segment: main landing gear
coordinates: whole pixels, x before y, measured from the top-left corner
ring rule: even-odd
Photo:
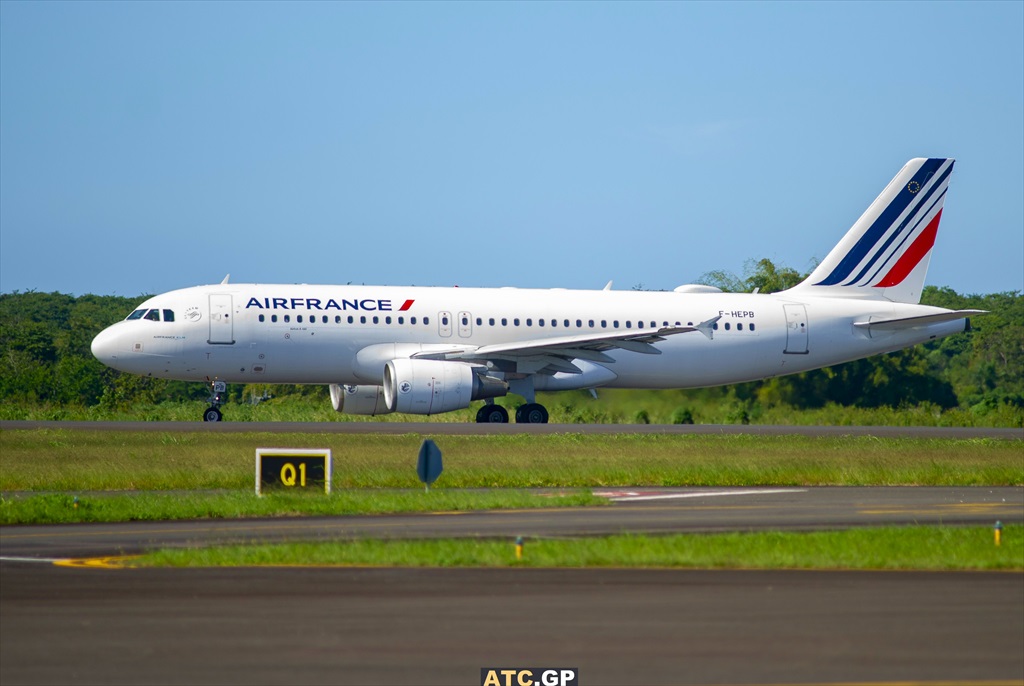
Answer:
[[[223,420],[223,414],[219,408],[223,404],[226,391],[226,383],[222,381],[216,381],[211,383],[211,394],[208,400],[210,406],[203,413],[203,422],[218,422]]]
[[[515,418],[516,423],[534,423],[543,424],[548,422],[549,414],[544,406],[536,403],[527,403],[516,409]],[[509,413],[504,407],[494,404],[486,404],[477,411],[476,423],[509,423]]]

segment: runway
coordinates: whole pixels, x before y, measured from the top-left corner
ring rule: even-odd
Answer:
[[[89,569],[0,560],[0,680],[3,684],[130,683],[479,684],[481,667],[576,667],[582,684],[735,684],[929,682],[1019,684],[1024,677],[1024,575],[1013,573],[816,572],[788,571],[264,568],[252,569]],[[990,527],[993,520],[1024,522],[1024,488],[743,488],[739,489],[618,489],[605,493],[615,504],[585,509],[271,520],[143,523],[0,528],[0,555],[43,559],[233,541],[458,536],[496,537],[585,535],[599,533],[829,528],[884,523],[942,522]]]
[[[356,434],[371,433],[393,435],[511,435],[518,434],[541,435],[567,433],[592,434],[643,434],[801,436],[817,437],[838,436],[872,436],[882,438],[986,439],[1009,440],[1024,440],[1024,428],[857,426],[722,425],[704,424],[688,425],[642,424],[488,424],[444,422],[233,422],[229,421],[212,423],[160,421],[148,422],[60,421],[26,421],[0,420],[0,430],[49,430],[235,433],[325,433]]]
[[[1024,584],[1019,574],[688,571],[656,570],[262,569],[90,570],[25,565],[4,568],[0,594],[0,680],[4,685],[69,683],[92,684],[480,684],[481,667],[576,667],[582,684],[732,684],[930,682],[1019,684],[1024,676]]]

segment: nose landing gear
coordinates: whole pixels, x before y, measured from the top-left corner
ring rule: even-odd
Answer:
[[[220,381],[215,381],[211,383],[211,394],[208,400],[210,406],[203,413],[203,422],[218,422],[223,420],[223,414],[219,408],[223,404],[226,391],[226,382]]]

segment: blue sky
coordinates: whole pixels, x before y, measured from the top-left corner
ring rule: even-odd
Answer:
[[[617,288],[671,289],[716,268],[741,273],[746,261],[765,257],[804,271],[824,256],[908,158],[923,156],[958,158],[927,282],[970,294],[1024,289],[1024,2],[802,3],[74,3],[0,1],[0,292],[36,290],[135,296],[221,280],[229,272],[233,281],[600,288],[611,278]]]

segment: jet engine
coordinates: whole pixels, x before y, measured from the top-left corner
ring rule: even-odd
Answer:
[[[505,396],[508,392],[508,385],[504,380],[485,375],[470,365],[458,362],[412,359],[394,359],[385,365],[383,381],[383,393],[388,411],[427,415],[440,413],[469,407],[470,401]]]
[[[378,415],[390,413],[384,398],[384,390],[381,386],[371,385],[349,385],[329,384],[332,405],[335,411],[358,415]]]

